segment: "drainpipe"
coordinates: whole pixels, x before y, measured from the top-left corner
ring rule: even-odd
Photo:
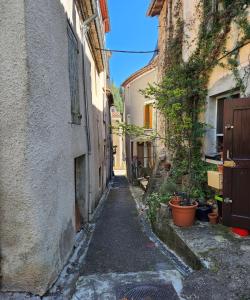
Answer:
[[[93,15],[83,22],[82,26],[83,34],[85,34],[88,30],[89,29],[88,25],[98,17],[98,14],[96,10],[95,9],[95,13]]]
[[[89,113],[88,104],[88,97],[86,87],[87,84],[86,79],[86,74],[85,49],[85,35],[87,32],[89,28],[89,24],[97,18],[98,14],[96,10],[95,9],[95,13],[93,15],[83,22],[82,27],[82,45],[83,49],[82,53],[83,59],[82,57],[83,71],[83,88],[85,108],[85,116],[86,128],[87,138],[88,158],[88,165],[87,169],[88,175],[88,222],[90,221],[91,209],[91,204],[90,199],[92,198],[91,185],[90,161],[91,151],[90,131],[89,124],[89,118],[88,111]]]

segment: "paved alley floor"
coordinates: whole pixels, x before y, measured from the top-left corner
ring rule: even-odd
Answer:
[[[126,300],[149,299],[153,300],[174,299],[179,299],[178,294],[181,288],[181,276],[171,259],[167,256],[151,241],[142,228],[134,200],[130,192],[127,180],[124,176],[116,176],[109,194],[97,219],[95,229],[86,257],[85,262],[81,270],[81,275],[76,286],[76,291],[72,299],[76,300],[80,299],[85,300]]]

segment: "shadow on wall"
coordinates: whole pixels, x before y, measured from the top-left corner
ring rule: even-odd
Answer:
[[[86,94],[87,114],[86,118],[88,118],[90,141],[90,151],[91,155],[90,164],[90,176],[92,184],[92,200],[90,209],[92,213],[97,206],[104,190],[106,187],[111,176],[112,170],[110,160],[112,160],[112,145],[110,131],[110,116],[109,118],[110,110],[107,98],[104,103],[104,97],[107,97],[105,92],[102,90],[99,101],[101,101],[101,105],[103,106],[103,112],[99,109],[93,104],[91,72],[92,67],[91,63],[85,55],[84,65],[85,73],[85,86]],[[98,76],[94,79],[98,81]]]
[[[1,79],[6,85],[6,90],[0,91],[3,98],[9,100],[2,106],[7,117],[5,126],[1,128],[1,142],[4,147],[1,151],[0,162],[2,168],[0,174],[1,196],[1,269],[2,273],[1,290],[30,292],[36,294],[43,295],[56,279],[72,251],[75,237],[74,210],[75,191],[74,178],[74,158],[83,154],[85,126],[70,125],[71,102],[69,89],[67,31],[67,14],[60,1],[38,1],[26,0],[0,4],[3,9],[0,13],[5,31],[12,34],[5,35],[6,44],[10,46],[8,52],[4,51],[4,58],[3,69],[5,76]],[[85,111],[85,100],[89,106],[88,114],[93,156],[91,159],[90,176],[93,182],[94,204],[97,198],[95,191],[101,194],[99,187],[99,169],[103,162],[99,157],[104,150],[104,142],[100,130],[100,150],[96,138],[96,121],[97,117],[102,122],[102,113],[92,106],[91,73],[91,63],[85,54],[87,98],[83,97],[83,92],[80,88],[81,109]],[[72,28],[77,27],[76,10],[74,6]],[[8,88],[12,88],[11,98],[9,98]],[[23,92],[27,84],[30,91]],[[26,66],[20,70],[22,64]],[[79,73],[83,71],[79,66]],[[14,39],[9,42],[10,37]]]

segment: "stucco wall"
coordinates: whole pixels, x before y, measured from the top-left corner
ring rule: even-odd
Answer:
[[[199,26],[201,22],[201,10],[202,8],[200,4],[200,0],[191,0],[187,1],[183,1],[183,19],[185,26],[184,24],[183,41],[182,55],[184,62],[188,61],[188,60],[195,50],[197,46],[197,37],[199,33]]]
[[[99,81],[96,95],[93,88],[92,75],[96,68],[87,41],[85,51],[87,96],[85,100],[83,89],[82,54],[80,44],[80,28],[79,17],[73,0],[62,1],[40,0],[12,0],[0,3],[0,38],[6,42],[1,44],[1,87],[0,91],[1,103],[1,154],[0,158],[1,216],[1,234],[3,290],[28,291],[34,293],[43,294],[56,278],[71,252],[73,246],[75,233],[75,201],[74,158],[88,153],[87,145],[86,124],[84,116],[80,125],[71,125],[71,104],[69,87],[68,62],[67,17],[79,39],[79,89],[81,115],[85,115],[85,101],[89,102],[89,114],[91,133],[97,135],[92,121],[94,113],[102,115],[100,110],[103,103],[103,90],[105,75],[95,78]],[[90,176],[85,177],[93,182],[86,182],[86,198],[90,197],[90,203],[96,200],[97,175],[100,162],[95,154],[91,156],[92,169]],[[93,191],[88,196],[88,187]],[[92,150],[96,146],[93,141]]]
[[[27,159],[25,151],[27,142],[26,129],[27,120],[28,92],[28,79],[26,58],[27,54],[25,40],[25,29],[24,2],[19,0],[0,1],[0,10],[1,14],[0,21],[0,57],[1,55],[0,64],[0,120],[1,124],[0,129],[0,193],[1,213],[0,218],[1,256],[1,265],[2,281],[3,287],[10,288],[15,284],[18,287],[23,285],[23,276],[26,281],[32,283],[34,270],[34,277],[37,277],[34,269],[29,276],[20,273],[22,267],[27,261],[24,249],[26,246],[30,252],[34,244],[30,242],[30,238],[33,234],[33,230],[29,221],[25,216],[27,211],[32,215],[34,211],[33,205],[28,199],[30,196],[30,190],[25,178],[27,175]],[[8,285],[4,286],[7,281]]]
[[[159,80],[161,80],[164,73],[166,60],[166,55],[167,37],[167,30],[168,22],[167,15],[168,1],[164,1],[163,7],[159,16],[159,20],[158,39],[158,47],[159,51],[158,56],[158,63],[157,61],[158,69],[158,76]]]
[[[206,109],[205,114],[201,115],[201,119],[209,125],[206,134],[204,141],[204,146],[203,148],[204,154],[211,155],[217,152],[216,134],[217,118],[217,98],[225,96],[230,97],[230,94],[235,93],[239,93],[241,97],[249,97],[250,93],[250,80],[249,76],[244,76],[249,72],[249,68],[250,60],[249,62],[250,45],[246,45],[239,50],[239,60],[238,58],[239,66],[238,68],[241,78],[245,78],[244,83],[246,87],[245,94],[237,88],[237,84],[233,75],[231,71],[227,68],[223,68],[222,66],[218,65],[213,69],[209,77],[208,88],[208,93]],[[233,22],[232,22],[230,31],[227,36],[226,43],[225,47],[228,52],[236,47],[238,38],[241,34],[237,25]],[[227,65],[227,58],[220,60],[223,64]],[[249,21],[250,19],[250,13],[249,15]]]
[[[130,117],[130,123],[137,126],[144,127],[144,105],[150,101],[142,95],[140,91],[146,88],[150,82],[150,84],[157,83],[157,67],[148,71],[137,77],[129,83],[124,87],[125,114],[125,119],[128,123],[128,114]],[[126,151],[127,173],[128,177],[131,178],[131,168],[132,164],[131,157],[131,143],[132,139],[128,136],[126,136]],[[156,115],[154,109],[153,116],[153,127],[156,128]],[[138,140],[134,139],[134,150],[133,152],[136,157],[137,146],[136,148],[137,141]]]
[[[125,99],[126,115],[130,115],[131,124],[132,124],[143,127],[144,125],[144,108],[145,102],[149,101],[141,94],[140,90],[141,90],[145,89],[148,85],[149,83],[154,84],[157,80],[157,73],[156,69],[152,69],[138,77],[128,84],[125,88]]]
[[[184,25],[184,38],[182,46],[182,56],[184,61],[187,61],[195,50],[197,46],[197,38],[199,31],[199,26],[201,21],[203,5],[201,0],[191,0],[187,1],[183,0],[180,2],[176,0],[169,1],[164,1],[159,17],[159,43],[158,68],[159,72],[158,77],[160,81],[164,73],[164,63],[166,66],[168,57],[167,54],[168,39],[171,34],[171,24],[175,30],[176,26],[176,11],[175,7],[176,3],[181,9],[180,12],[183,17]],[[208,92],[206,112],[200,115],[200,120],[210,125],[207,130],[206,136],[204,140],[204,146],[203,150],[204,154],[214,154],[216,151],[216,126],[217,118],[216,97],[221,95],[230,93],[233,89],[237,89],[235,80],[231,72],[227,69],[218,65],[209,73]],[[231,51],[236,46],[238,38],[243,34],[239,32],[238,25],[232,22],[230,31],[227,36],[225,47],[227,51]],[[238,69],[242,77],[243,77],[247,68],[249,69],[249,62],[250,44],[240,49],[238,62],[239,61],[240,65]],[[159,111],[158,114],[158,132],[164,135],[165,125],[164,118]],[[247,88],[244,96],[241,91],[241,97],[248,96],[250,95],[250,80],[245,75],[245,84]],[[164,145],[159,140],[157,149],[162,149],[164,153]],[[220,62],[227,64],[227,57]],[[248,18],[250,22],[250,8],[248,8]]]

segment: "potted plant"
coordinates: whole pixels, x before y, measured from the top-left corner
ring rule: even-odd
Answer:
[[[196,212],[196,216],[199,221],[204,222],[209,222],[208,214],[211,213],[213,208],[212,205],[208,204],[202,199],[198,200],[198,206]]]
[[[162,196],[163,197],[167,197],[168,201],[172,200],[172,202],[176,201],[179,202],[180,200],[180,198],[176,192],[178,189],[178,187],[176,183],[168,177],[168,178],[165,179],[161,186],[159,191]]]
[[[182,197],[177,194],[179,193],[174,193],[171,197],[170,199],[172,204],[179,204],[182,198],[180,198]]]
[[[223,168],[224,170],[223,164],[219,164],[218,166],[217,164],[218,172],[223,174]]]
[[[191,199],[186,195],[182,195],[179,203],[174,202],[170,200],[169,204],[172,210],[173,221],[175,225],[182,227],[187,227],[192,226],[194,222],[196,209],[198,205],[197,201]]]
[[[218,222],[218,214],[215,212],[210,213],[208,215],[210,224],[217,224]]]

